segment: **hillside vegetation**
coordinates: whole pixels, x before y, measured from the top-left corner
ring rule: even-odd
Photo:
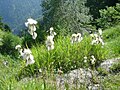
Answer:
[[[63,83],[66,90],[94,90],[94,88],[97,90],[101,89],[106,90],[106,89],[111,90],[120,90],[120,65],[119,61],[110,67],[111,61],[108,64],[109,69],[100,67],[102,63],[108,60],[114,59],[119,60],[120,56],[120,27],[119,18],[118,14],[120,14],[118,8],[120,8],[120,4],[118,4],[108,7],[105,9],[100,10],[98,17],[93,17],[87,12],[84,11],[89,11],[89,8],[85,7],[85,2],[77,0],[75,2],[69,1],[62,3],[58,0],[54,1],[50,0],[43,1],[44,13],[43,22],[45,24],[41,25],[39,20],[37,21],[31,18],[27,19],[25,23],[26,29],[18,36],[11,33],[10,30],[6,29],[3,23],[0,21],[0,90],[63,90]],[[77,73],[81,73],[86,74],[89,72],[88,76],[92,78],[84,77],[90,79],[90,82],[84,83],[78,82],[79,78],[74,76],[76,76],[75,71],[80,69],[82,71]],[[69,82],[63,82],[63,77],[68,80],[67,75],[72,74],[75,78],[72,85],[69,85]],[[80,8],[80,10],[75,16],[73,9],[77,10]],[[111,21],[107,20],[109,14]],[[80,5],[86,8],[81,8],[78,6]],[[104,25],[100,22],[104,21]],[[114,22],[119,22],[116,24],[112,23]],[[50,8],[54,11],[49,11]],[[83,18],[78,16],[83,15]],[[84,75],[80,74],[81,78]],[[115,13],[114,17],[111,16]],[[73,74],[70,73],[73,71]],[[49,5],[55,6],[53,7]],[[79,80],[83,80],[82,78]],[[61,12],[58,11],[61,10]],[[74,19],[71,18],[74,17]]]

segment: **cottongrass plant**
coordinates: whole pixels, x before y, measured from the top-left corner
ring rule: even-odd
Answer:
[[[50,34],[51,35],[47,36],[46,45],[48,51],[55,49],[54,48],[54,37],[56,34],[57,33],[52,30],[54,30],[52,26],[50,29]]]
[[[25,26],[28,27],[28,33],[33,36],[31,37],[34,39],[36,39],[37,35],[38,34],[34,31],[36,31],[36,27],[37,21],[31,18],[29,18],[29,20],[28,18],[26,23],[25,21]]]
[[[83,38],[81,34],[82,33],[78,33],[76,34],[72,34],[71,41],[72,44],[76,42],[81,42],[81,41]]]
[[[23,54],[23,58],[26,59],[26,66],[30,65],[35,63],[34,56],[33,56],[31,51],[28,47],[27,49],[24,49]]]
[[[94,65],[96,61],[95,57],[92,55],[90,60],[92,65]]]
[[[104,43],[102,37],[102,30],[100,29],[98,29],[98,35],[97,33],[91,34],[89,35],[92,37],[92,41],[91,44],[94,45],[98,44],[102,44],[103,47]]]
[[[16,45],[15,49],[17,49],[19,51],[20,55],[20,57],[21,55],[23,59],[26,60],[26,66],[30,65],[35,63],[34,56],[32,54],[31,50],[29,48],[25,49],[27,48],[22,49],[20,45]]]
[[[55,49],[54,48],[54,43],[53,38],[55,37],[51,36],[47,36],[46,45],[48,51]]]
[[[55,31],[54,33],[54,28],[52,26],[50,29],[50,36],[54,36],[57,35]]]
[[[21,46],[22,45],[16,45],[15,47],[16,51],[17,49],[20,54],[19,56],[22,56],[23,54],[22,50],[23,52],[23,50]]]

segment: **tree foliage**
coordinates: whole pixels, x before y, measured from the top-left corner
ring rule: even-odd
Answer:
[[[0,46],[0,50],[2,54],[7,54],[11,56],[15,56],[17,53],[16,52],[18,51],[15,50],[15,46],[22,43],[22,41],[19,37],[12,34],[13,33],[8,33],[8,32],[4,34],[2,39],[2,43],[4,43]]]
[[[105,9],[107,7],[111,6],[115,6],[117,2],[118,4],[119,0],[87,0],[86,6],[90,8],[90,14],[93,15],[94,20],[95,19],[100,17],[99,9],[100,10],[101,9]]]
[[[4,31],[5,32],[11,32],[11,31],[10,27],[6,24],[2,22],[2,17],[0,17],[0,30]]]
[[[66,30],[68,31],[60,31],[58,32],[67,32],[67,34],[69,30],[69,32],[81,32],[81,30],[83,26],[84,25],[85,25],[89,24],[92,18],[92,17],[89,13],[89,8],[85,6],[87,0],[73,0],[75,1],[71,0],[44,0],[42,4],[43,10],[44,11],[43,14],[44,15],[43,18],[44,16],[43,20],[45,24],[46,28],[47,29],[51,27],[51,26],[56,27],[64,28],[63,30],[65,29]]]
[[[102,28],[107,28],[115,25],[119,23],[120,21],[120,4],[116,4],[116,6],[111,7],[107,7],[107,9],[104,9],[100,10],[100,17],[101,18],[97,19],[98,26]]]
[[[87,27],[88,29],[90,25],[94,25],[98,28],[102,26],[96,23],[99,22],[101,21],[96,21],[96,19],[101,18],[105,12],[100,9],[105,9],[109,7],[114,7],[118,2],[119,4],[120,0],[45,0],[42,2],[43,12],[43,18],[45,29],[47,29],[48,30],[51,26],[56,27],[57,27],[59,31],[58,32],[66,33],[71,32],[81,32],[87,30],[88,32]],[[115,17],[115,15],[112,16],[117,18],[118,16],[117,14]],[[102,24],[106,26],[106,22]],[[114,10],[113,13],[115,13]],[[108,17],[110,15],[109,13]],[[107,14],[106,17],[107,19]],[[109,11],[111,11],[110,9]],[[102,23],[102,20],[101,22]],[[114,24],[114,21],[113,22]]]

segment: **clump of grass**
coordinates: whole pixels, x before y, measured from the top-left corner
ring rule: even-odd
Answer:
[[[117,73],[120,72],[120,62],[117,63],[112,65],[111,69],[110,67],[111,72]]]
[[[120,73],[117,75],[111,75],[104,78],[104,80],[101,80],[101,83],[104,90],[108,89],[109,90],[119,90],[120,88]]]
[[[109,74],[110,73],[103,68],[98,67],[100,68],[97,69],[100,75],[105,76]]]
[[[120,36],[120,32],[119,28],[120,30],[120,25],[116,25],[115,27],[112,27],[108,29],[104,30],[103,34],[103,38],[105,41],[106,42],[113,41],[118,37]]]
[[[9,90],[9,89],[13,90],[13,88],[16,82],[15,75],[17,75],[18,70],[19,72],[20,64],[21,64],[18,60],[14,60],[9,57],[11,56],[6,55],[8,56],[4,56],[0,54],[0,90]]]
[[[107,46],[110,48],[108,48],[110,52],[108,53],[110,53],[110,57],[119,57],[120,55],[120,36],[118,37],[114,40],[111,41],[107,43]]]
[[[95,67],[97,67],[102,61],[102,60],[106,59],[106,58],[108,54],[107,49],[106,47],[102,47],[100,44],[96,45],[91,45],[91,38],[87,36],[85,36],[83,40],[79,43],[77,43],[71,44],[70,40],[70,36],[62,37],[64,36],[58,36],[58,37],[55,41],[55,49],[50,51],[47,51],[47,47],[46,49],[45,45],[36,44],[36,46],[34,46],[31,48],[33,55],[35,59],[35,64],[34,64],[29,67],[23,68],[22,72],[23,71],[30,73],[26,75],[34,75],[40,69],[47,70],[51,72],[57,72],[58,69],[60,69],[65,73],[70,71],[71,70],[79,68],[87,68],[91,66],[90,61],[91,55],[94,55],[96,59]],[[87,56],[88,58],[88,59],[87,63],[84,63],[84,57]]]
[[[120,25],[119,24],[115,26],[108,29],[104,30],[103,35],[103,39],[106,43],[106,47],[108,48],[109,54],[109,58],[118,57],[120,56],[120,29],[119,31]]]

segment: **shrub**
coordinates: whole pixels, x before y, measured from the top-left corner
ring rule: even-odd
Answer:
[[[102,83],[103,90],[119,90],[120,86],[119,88],[120,84],[120,73],[117,75],[110,75],[106,77],[105,76],[103,80],[101,80],[101,85]]]
[[[11,56],[17,56],[17,50],[16,52],[15,47],[17,44],[21,44],[22,40],[17,36],[16,36],[11,33],[6,33],[6,35],[5,33],[3,37],[2,40],[3,38],[2,43],[3,43],[1,47],[0,47],[2,55],[3,54],[7,54]]]
[[[108,28],[115,25],[119,23],[120,19],[120,4],[116,4],[116,6],[111,7],[107,7],[107,9],[103,9],[99,11],[100,13],[100,17],[101,18],[97,19],[98,25],[99,27],[104,28]]]

